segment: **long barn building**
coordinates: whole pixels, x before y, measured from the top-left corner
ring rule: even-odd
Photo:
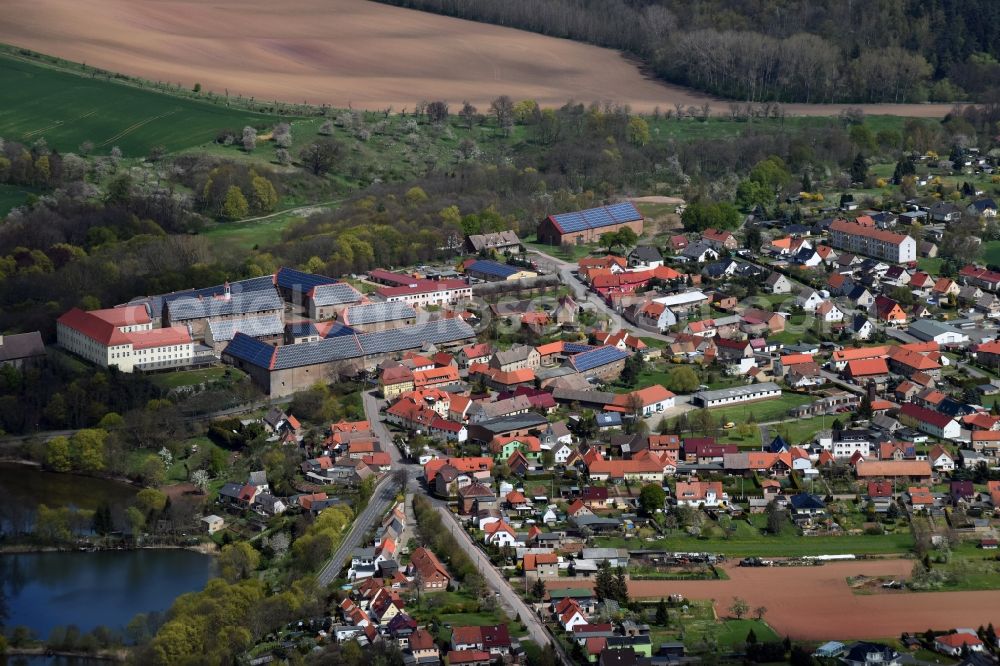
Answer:
[[[396,357],[404,351],[417,350],[429,344],[445,349],[462,346],[474,340],[477,336],[471,326],[463,320],[455,318],[437,320],[394,329],[365,333],[353,332],[310,342],[280,346],[275,346],[239,333],[223,352],[223,360],[247,372],[256,384],[273,397],[283,397],[308,388],[319,382],[330,383],[354,376],[364,370],[372,370],[382,361]]]
[[[616,232],[625,227],[629,227],[638,235],[642,235],[644,219],[642,215],[631,201],[574,212],[564,213],[550,216],[540,223],[537,233],[539,242],[551,245],[573,245],[598,242],[603,233]]]

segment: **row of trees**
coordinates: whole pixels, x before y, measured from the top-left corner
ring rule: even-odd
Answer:
[[[453,576],[460,582],[462,587],[474,598],[481,597],[486,585],[475,565],[458,544],[456,539],[444,525],[441,516],[425,496],[418,494],[413,497],[414,516],[417,522],[417,530],[420,541],[444,562]]]
[[[390,3],[585,41],[630,52],[642,58],[667,80],[747,101],[776,100],[802,102],[863,101],[869,102],[946,101],[963,98],[965,90],[982,96],[992,94],[1000,83],[1000,40],[983,26],[1000,19],[1000,9],[988,0],[974,0],[956,8],[947,0],[891,0],[874,4],[861,3],[767,2],[755,4],[752,10],[736,0],[716,0],[692,5],[681,0],[657,0],[641,3],[613,0],[597,3],[586,0],[513,0],[501,3],[484,0],[382,0]]]

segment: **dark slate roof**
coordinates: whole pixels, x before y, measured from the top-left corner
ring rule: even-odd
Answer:
[[[629,256],[645,261],[658,261],[662,260],[662,255],[656,247],[648,245],[640,245],[633,249]]]
[[[39,331],[28,332],[28,333],[0,335],[0,363],[40,356],[47,354]]]
[[[286,267],[282,267],[277,272],[275,278],[276,285],[280,288],[286,289],[295,293],[304,293],[308,292],[315,287],[320,285],[338,283],[336,279],[321,275],[309,273]]]
[[[493,432],[505,432],[510,430],[544,426],[547,422],[547,419],[535,413],[527,413],[500,417],[483,421],[474,425]]]
[[[852,645],[844,657],[848,661],[852,662],[867,663],[869,655],[880,655],[883,657],[877,661],[889,662],[893,661],[899,657],[897,652],[891,648],[882,644],[867,642],[859,642]]]
[[[801,493],[792,496],[789,501],[793,508],[799,510],[807,509],[814,510],[820,510],[825,509],[825,505],[822,500],[821,500],[814,495],[806,493]]]

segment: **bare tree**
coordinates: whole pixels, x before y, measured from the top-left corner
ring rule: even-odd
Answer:
[[[514,118],[514,104],[511,98],[507,95],[503,95],[494,99],[491,103],[490,109],[497,122],[498,126],[505,135],[509,135],[512,131]]]
[[[459,113],[459,116],[465,121],[467,128],[471,130],[477,113],[477,108],[468,101],[464,101],[462,108]]]
[[[426,111],[429,121],[434,124],[442,124],[447,120],[449,113],[449,106],[447,102],[443,101],[435,101],[427,104]]]

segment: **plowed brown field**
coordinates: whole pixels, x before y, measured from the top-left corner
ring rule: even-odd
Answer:
[[[911,593],[890,591],[870,594],[854,594],[846,583],[847,577],[860,575],[889,577],[903,579],[908,578],[913,562],[906,560],[880,560],[831,563],[815,567],[744,568],[726,565],[729,581],[630,581],[629,586],[630,595],[636,598],[659,598],[679,593],[690,599],[713,601],[719,617],[727,616],[733,597],[744,598],[752,608],[764,605],[768,610],[765,619],[779,634],[805,640],[880,638],[898,636],[901,632],[968,627],[1000,623],[1000,591]],[[589,586],[589,583],[563,579],[547,582],[548,588]]]
[[[0,26],[0,41],[126,74],[191,86],[198,81],[207,90],[269,99],[371,109],[412,109],[418,100],[444,99],[456,106],[467,98],[484,110],[490,100],[504,93],[516,99],[532,98],[549,107],[570,100],[623,102],[640,111],[709,102],[721,112],[728,104],[683,88],[662,84],[643,76],[634,64],[615,51],[535,34],[358,0],[34,0],[4,0]],[[867,105],[866,112],[929,117],[945,115],[949,105]],[[789,114],[828,115],[840,112],[840,105],[786,105]]]

